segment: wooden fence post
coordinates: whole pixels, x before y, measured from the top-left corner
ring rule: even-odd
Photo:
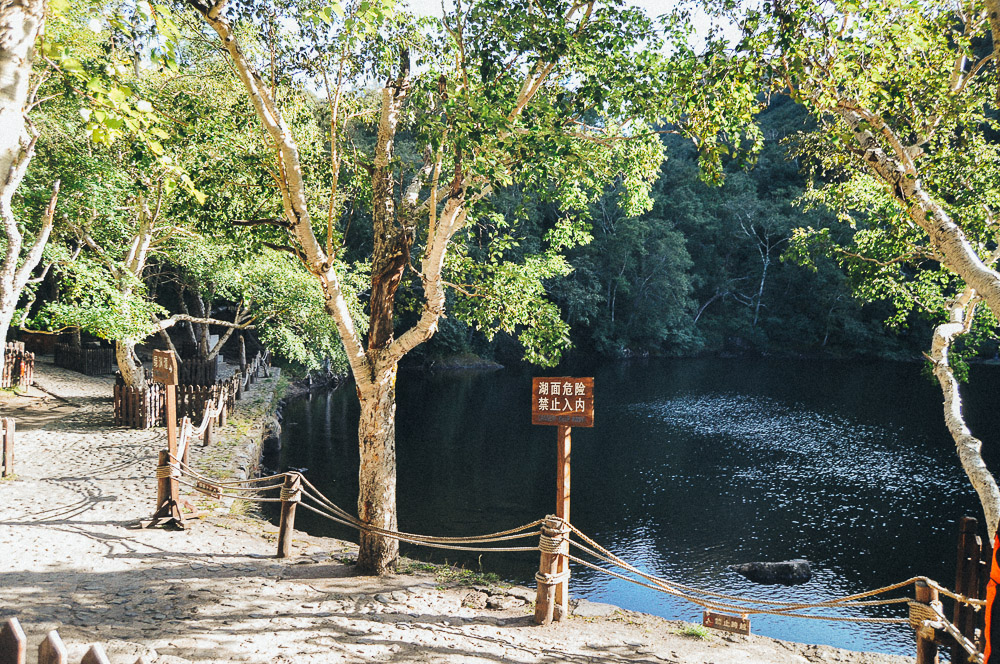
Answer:
[[[26,660],[26,637],[19,623],[16,618],[11,617],[4,624],[2,629],[0,629],[0,663],[5,664],[25,664]]]
[[[541,552],[539,572],[536,576],[537,588],[535,614],[535,623],[541,625],[549,625],[555,617],[556,609],[556,592],[559,552],[561,545],[560,535],[564,534],[563,525],[561,521],[550,516],[546,518],[542,527]]]
[[[38,664],[67,664],[67,650],[57,631],[53,630],[48,633],[45,639],[40,645],[38,651]]]
[[[301,476],[297,473],[290,473],[285,476],[284,485],[281,491],[281,508],[277,557],[284,558],[291,556],[292,550],[292,539],[294,531],[294,522],[297,503],[301,500]]]
[[[81,660],[81,664],[110,664],[110,660],[108,659],[103,647],[98,644],[93,644]]]
[[[181,421],[179,429],[181,433],[179,435],[184,436],[184,448],[181,457],[181,462],[185,467],[190,465],[189,460],[189,452],[192,445],[191,437],[192,425],[191,419],[186,415]]]
[[[157,508],[159,508],[167,502],[171,496],[170,477],[161,472],[158,472],[157,487]],[[170,455],[168,449],[163,449],[159,452],[158,459],[158,467],[162,468],[170,465]]]
[[[939,664],[938,647],[934,641],[934,628],[916,627],[916,664]],[[937,602],[940,606],[937,589],[931,587],[923,580],[916,582],[915,587],[916,602],[930,605]]]
[[[211,445],[212,441],[214,422],[214,418],[212,417],[207,418],[206,426],[204,434],[203,442],[203,446],[206,447]]]
[[[979,597],[979,563],[983,541],[976,533],[978,524],[976,519],[971,517],[963,517],[960,521],[957,556],[955,592],[974,599]],[[956,601],[954,609],[953,624],[969,641],[974,642],[977,619],[976,613],[969,605]],[[955,663],[968,661],[968,655],[962,646],[954,645],[952,649],[951,661]]]
[[[0,418],[0,477],[5,477],[13,475],[14,448],[15,432],[15,422],[13,418]]]

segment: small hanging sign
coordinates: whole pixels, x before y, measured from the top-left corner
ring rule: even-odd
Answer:
[[[571,377],[537,377],[533,379],[532,400],[532,424],[575,427],[594,427],[594,377],[575,378]]]
[[[195,489],[200,492],[216,499],[221,499],[222,495],[220,487],[204,481],[196,481]]]
[[[717,613],[706,610],[703,613],[703,625],[706,627],[723,631],[746,635],[750,635],[750,620],[748,617]]]

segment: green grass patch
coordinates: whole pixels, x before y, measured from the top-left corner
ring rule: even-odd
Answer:
[[[701,640],[710,640],[710,631],[705,627],[701,625],[691,624],[677,631],[680,635]]]

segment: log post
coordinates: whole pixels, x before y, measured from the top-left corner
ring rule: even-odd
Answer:
[[[292,540],[294,529],[294,522],[297,503],[301,501],[301,476],[297,473],[289,473],[285,475],[284,485],[281,491],[281,510],[278,543],[278,550],[277,557],[282,558],[290,557],[292,552]]]
[[[916,664],[939,664],[938,647],[934,641],[934,629],[929,627],[921,626],[916,628]],[[931,605],[936,603],[940,606],[937,589],[930,587],[926,581],[921,580],[916,582],[915,586],[916,602]]]
[[[982,546],[982,540],[976,533],[978,524],[976,519],[971,517],[963,517],[960,521],[957,555],[955,592],[970,598],[979,598],[979,562]],[[969,605],[956,601],[954,609],[953,624],[970,642],[975,642],[975,636],[977,617]],[[952,656],[951,661],[955,663],[967,661],[968,655],[964,649],[956,644],[952,648]]]
[[[560,425],[557,429],[557,491],[556,516],[568,522],[570,521],[571,483],[571,427]],[[565,555],[568,551],[568,540],[564,542],[557,555],[557,567],[556,572],[562,579],[557,586],[555,598],[556,605],[555,620],[558,621],[568,616],[568,606],[569,592],[568,588],[569,572],[568,560]]]
[[[977,592],[976,597],[979,599],[986,599],[986,587],[990,578],[992,562],[994,554],[991,541],[983,542],[979,559],[977,562],[978,578]],[[985,628],[985,617],[986,611],[984,609],[975,613],[975,624],[980,636],[977,642],[980,647],[980,651],[984,650]]]
[[[159,470],[164,467],[169,466],[169,451],[164,449],[159,452],[158,459],[157,488],[157,495],[156,504],[158,509],[168,501],[170,496],[170,480],[169,476],[165,476],[164,472]]]
[[[203,446],[206,447],[210,446],[212,442],[214,423],[214,417],[207,418],[206,426],[204,434],[203,442]]]
[[[535,623],[541,625],[548,625],[555,619],[563,617],[556,615],[556,587],[558,583],[558,562],[560,557],[558,553],[562,546],[562,538],[565,534],[563,523],[550,515],[546,519],[542,527],[542,534],[539,547],[541,551],[539,572],[536,574],[537,588],[535,614]]]
[[[181,461],[184,467],[188,467],[190,465],[189,460],[189,452],[193,441],[191,440],[193,428],[189,417],[185,416],[182,420],[180,429],[184,444],[183,453],[181,456]]]
[[[15,422],[13,418],[0,418],[0,454],[3,454],[0,458],[0,477],[5,477],[13,474],[14,445],[15,433]]]

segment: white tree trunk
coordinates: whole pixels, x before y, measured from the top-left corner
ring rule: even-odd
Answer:
[[[119,340],[115,342],[116,358],[117,364],[126,386],[144,390],[148,387],[143,367],[141,365],[135,352],[135,342],[131,340]]]
[[[382,529],[395,531],[397,527],[396,505],[395,399],[396,363],[378,370],[373,385],[358,392],[361,408],[358,434],[360,450],[358,513],[363,522]],[[380,535],[361,532],[358,560],[359,571],[364,574],[384,574],[393,568],[398,557],[398,541]]]
[[[971,324],[975,305],[971,303],[975,293],[971,288],[967,288],[949,310],[949,321],[936,327],[933,336],[931,356],[935,375],[939,382],[944,398],[944,416],[947,427],[955,443],[961,464],[980,499],[989,535],[989,541],[993,541],[1000,516],[1000,490],[994,477],[986,466],[981,454],[982,442],[973,436],[964,419],[958,382],[950,365],[949,352],[954,339],[968,331]]]
[[[877,138],[867,127],[866,119],[858,112],[849,109],[852,105],[846,104],[836,110],[853,132],[854,139],[861,152],[861,158],[873,174],[877,176],[903,206],[910,219],[928,234],[931,246],[945,266],[960,277],[982,298],[996,315],[1000,316],[1000,273],[986,264],[969,241],[961,227],[951,218],[944,206],[932,198],[923,187],[919,171],[909,155],[908,147],[897,137],[887,130],[878,134],[891,144],[893,155],[882,148]]]
[[[14,311],[26,278],[22,281],[19,266],[24,239],[13,214],[11,201],[33,154],[34,144],[26,129],[25,113],[28,97],[35,41],[44,21],[45,0],[0,0],[0,213],[7,247],[0,261],[0,349],[4,346]],[[37,260],[27,268],[28,274],[37,264]],[[48,237],[47,229],[43,231],[44,239]],[[28,259],[37,253],[32,249]],[[41,252],[39,247],[37,254],[39,260]]]

